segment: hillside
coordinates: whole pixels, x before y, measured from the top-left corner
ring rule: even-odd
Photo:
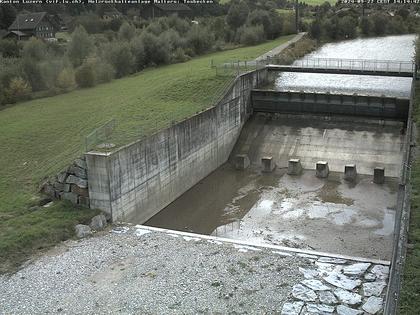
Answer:
[[[37,190],[44,177],[55,174],[77,157],[83,153],[85,136],[110,119],[116,118],[117,125],[113,140],[118,144],[124,144],[164,127],[173,121],[182,119],[208,106],[215,95],[227,83],[228,77],[216,77],[214,69],[210,68],[211,60],[220,63],[227,60],[243,59],[252,59],[292,38],[293,34],[256,46],[248,47],[206,55],[184,63],[170,65],[144,71],[136,75],[118,80],[89,89],[79,90],[58,96],[30,101],[0,110],[0,166],[0,263],[18,261],[37,248],[43,248],[72,235],[74,223],[88,219],[93,214],[87,210],[73,210],[72,206],[62,203],[49,208],[33,208],[37,201]]]

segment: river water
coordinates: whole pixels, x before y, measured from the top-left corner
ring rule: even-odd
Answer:
[[[275,89],[282,91],[294,90],[292,91],[323,92],[353,94],[382,95],[400,97],[408,97],[410,92],[411,78],[382,77],[376,76],[339,75],[327,74],[295,73],[281,73],[275,82]],[[304,58],[328,58],[351,59],[378,60],[403,61],[412,61],[414,54],[414,45],[415,35],[404,35],[402,36],[393,36],[374,38],[350,40],[336,43],[326,44],[319,49],[308,55]]]
[[[391,258],[394,219],[398,182],[396,177],[388,177],[384,186],[372,183],[373,168],[379,166],[386,167],[386,176],[397,176],[402,159],[401,149],[404,139],[399,126],[369,125],[352,121],[346,124],[336,121],[325,122],[303,121],[292,122],[289,118],[285,119],[254,115],[245,126],[232,154],[248,154],[252,163],[247,171],[236,171],[230,163],[226,163],[192,188],[148,221],[146,225],[244,240],[250,243],[278,245],[364,257],[387,259]],[[388,95],[405,97],[409,95],[410,79],[400,78],[343,75],[283,73],[276,79],[275,86],[281,90],[298,90]],[[395,60],[410,61],[414,55],[413,41],[415,36],[405,35],[368,39],[360,39],[325,45],[311,54],[309,58],[337,58]],[[300,176],[293,177],[286,174],[288,158],[299,157],[306,171]],[[343,180],[343,165],[356,162],[360,174],[356,183],[350,184]],[[331,172],[328,179],[320,179],[315,176],[314,165],[319,160],[329,161]],[[276,159],[277,167],[273,173],[261,173],[261,156],[271,155]]]

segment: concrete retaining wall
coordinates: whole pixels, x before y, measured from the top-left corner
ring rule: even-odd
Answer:
[[[252,111],[250,100],[251,89],[267,81],[267,72],[264,68],[240,76],[235,80],[222,99],[217,105],[154,135],[126,146],[113,153],[104,153],[90,152],[86,154],[86,158],[88,169],[90,204],[92,208],[98,208],[110,214],[113,221],[120,220],[128,221],[133,220],[139,223],[145,222],[221,165],[226,162],[234,146],[244,124]]]

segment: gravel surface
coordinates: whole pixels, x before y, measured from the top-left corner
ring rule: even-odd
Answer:
[[[0,276],[0,314],[39,314],[43,313],[86,314],[103,314],[108,313],[138,314],[223,313],[274,313],[279,312],[294,284],[304,277],[297,269],[309,265],[309,260],[292,256],[284,257],[280,254],[273,254],[271,250],[253,248],[155,232],[148,233],[131,227],[127,233],[111,233],[78,241],[67,241],[50,252],[11,276]]]
[[[257,247],[230,240],[140,226],[121,226],[89,238],[64,242],[43,256],[28,264],[15,274],[0,276],[0,314],[115,314],[261,314],[360,314],[363,310],[371,315],[380,313],[383,305],[389,269],[386,262],[370,262],[344,257],[327,257],[315,252],[300,252],[295,249]]]

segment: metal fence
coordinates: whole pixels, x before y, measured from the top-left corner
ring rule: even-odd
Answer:
[[[266,63],[264,61],[260,62],[254,61],[243,61],[237,60],[235,61],[227,61],[220,64],[215,64],[212,60],[211,66],[215,71],[217,76],[238,76],[247,72],[251,71],[265,67]]]
[[[410,61],[388,60],[349,59],[327,58],[305,58],[294,61],[290,59],[279,56],[275,56],[255,61],[242,61],[238,60],[225,62],[220,64],[214,64],[212,61],[212,66],[215,70],[217,75],[238,75],[250,71],[263,68],[267,65],[293,65],[291,66],[313,69],[335,69],[375,71],[384,71],[404,73],[414,73],[416,69],[415,63]]]
[[[108,145],[110,148],[111,144],[109,142],[110,139],[112,134],[115,129],[116,125],[116,119],[112,119],[107,122],[101,126],[95,129],[95,130],[85,137],[85,148],[86,152],[87,152],[101,145],[101,149],[106,149]]]
[[[393,251],[391,261],[390,275],[388,284],[384,314],[389,315],[398,313],[398,309],[400,294],[402,276],[406,253],[406,248],[408,237],[410,206],[411,187],[409,182],[411,175],[411,168],[413,157],[412,149],[414,136],[412,115],[414,106],[415,88],[415,77],[413,77],[411,92],[408,123],[406,135],[402,169],[399,187],[394,230]]]
[[[404,72],[413,73],[415,70],[415,64],[410,61],[386,60],[378,60],[356,59],[348,59],[326,58],[306,58],[297,60],[293,64],[293,66],[309,68],[337,69],[361,70],[372,71],[381,71]]]

